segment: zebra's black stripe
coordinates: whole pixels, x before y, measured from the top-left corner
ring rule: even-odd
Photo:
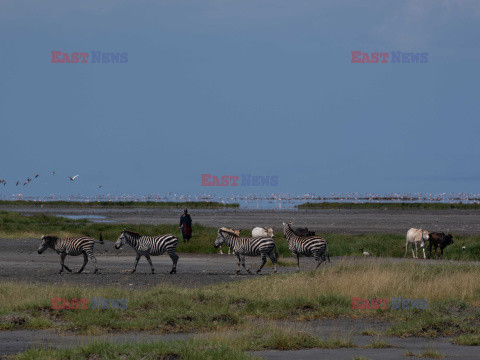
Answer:
[[[172,259],[173,265],[172,269],[170,273],[172,274],[176,273],[176,265],[179,257],[175,254],[175,250],[178,243],[178,239],[174,235],[152,236],[143,236],[135,232],[124,230],[118,239],[115,246],[118,249],[127,242],[132,248],[134,248],[137,254],[134,268],[131,273],[136,272],[136,267],[141,256],[145,256],[151,267],[152,274],[154,271],[153,265],[150,256],[162,255],[166,252],[170,257]]]
[[[284,234],[287,240],[289,248],[293,255],[297,260],[297,270],[299,270],[299,255],[309,256],[313,256],[317,262],[316,268],[317,270],[321,263],[326,261],[325,253],[327,256],[329,262],[330,260],[328,250],[328,244],[326,240],[320,236],[313,236],[303,237],[297,236],[291,227],[289,223],[283,223],[284,227]]]
[[[215,247],[221,246],[222,243],[226,243],[234,252],[238,259],[238,268],[236,272],[238,274],[240,271],[240,264],[244,267],[248,273],[251,273],[249,269],[245,267],[245,256],[261,256],[262,263],[257,272],[258,274],[265,264],[267,255],[269,257],[274,265],[274,272],[277,272],[276,265],[278,254],[275,243],[271,237],[264,236],[252,238],[246,238],[237,236],[236,234],[226,229],[222,228],[218,230],[218,234],[215,243]]]

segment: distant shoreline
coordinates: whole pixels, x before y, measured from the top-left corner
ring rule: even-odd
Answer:
[[[195,209],[204,208],[238,208],[240,204],[225,204],[217,202],[197,201],[199,202],[161,202],[147,201],[143,202],[137,201],[62,201],[64,200],[56,201],[38,201],[16,200],[0,200],[0,206],[34,206],[57,207],[135,207],[144,207],[148,208],[152,207],[167,208],[197,208]]]
[[[295,207],[302,210],[313,209],[384,209],[420,209],[439,210],[462,209],[472,209],[476,210],[480,209],[480,204],[447,203],[427,203],[417,202],[419,203],[401,202],[397,203],[393,202],[371,203],[358,203],[348,202],[348,203],[332,202],[312,203],[308,202]]]
[[[0,200],[0,206],[23,206],[46,207],[61,207],[90,208],[94,207],[101,208],[109,208],[113,207],[128,208],[181,208],[204,209],[223,209],[227,208],[236,209],[242,208],[239,203],[224,203],[213,201],[189,201],[185,202],[143,201],[68,201],[62,200],[52,201],[30,200]],[[441,203],[419,202],[381,202],[377,203],[369,202],[358,203],[352,202],[321,202],[315,203],[307,202],[305,203],[296,205],[289,210],[294,210],[351,209],[409,209],[446,210],[458,209],[471,210],[480,210],[480,204],[462,203]],[[259,209],[260,210],[280,210],[273,208]]]

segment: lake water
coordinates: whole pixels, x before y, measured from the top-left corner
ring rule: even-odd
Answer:
[[[55,216],[71,219],[73,220],[84,219],[90,220],[97,223],[113,223],[116,221],[111,220],[107,220],[106,217],[98,215],[70,215],[62,214],[58,214]]]

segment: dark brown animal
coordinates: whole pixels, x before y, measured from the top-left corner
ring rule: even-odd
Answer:
[[[431,234],[430,232],[429,243],[429,255],[431,259],[432,257],[431,255],[432,247],[434,247],[435,258],[436,260],[438,255],[437,253],[437,249],[439,246],[441,254],[439,258],[443,259],[443,250],[449,245],[454,243],[452,234],[445,235],[445,233],[432,232]]]
[[[308,228],[296,228],[294,231],[295,235],[302,237],[315,236],[315,232],[313,231],[309,231]]]

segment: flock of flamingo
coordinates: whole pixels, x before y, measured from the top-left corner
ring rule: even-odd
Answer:
[[[65,195],[59,194],[53,194],[41,196],[25,196],[22,194],[15,194],[7,196],[0,194],[0,200],[54,201],[68,201],[91,202],[95,201],[118,202],[120,201],[127,202],[218,202],[224,204],[239,204],[241,208],[254,209],[294,209],[296,205],[302,204],[306,202],[341,202],[368,203],[401,202],[462,203],[476,204],[480,203],[480,194],[451,194],[421,195],[415,197],[410,194],[393,197],[389,195],[347,196],[346,195],[322,196],[307,194],[295,195],[297,194],[269,194],[265,195],[257,194],[250,194],[246,195],[236,194],[223,195],[213,194],[178,194],[169,192],[162,194],[150,194],[146,195],[126,194],[99,194],[91,196],[80,194]],[[76,181],[73,177],[69,181]],[[99,188],[104,187],[100,184]]]

